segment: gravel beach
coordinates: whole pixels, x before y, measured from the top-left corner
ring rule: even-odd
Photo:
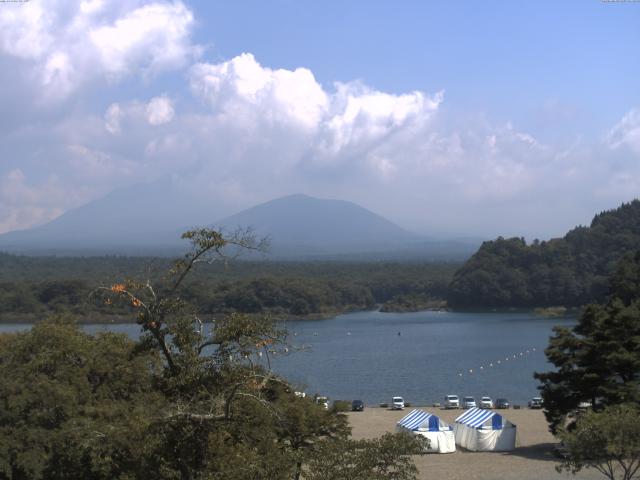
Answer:
[[[510,409],[500,411],[503,416],[517,426],[517,448],[511,452],[492,453],[488,452],[472,452],[460,450],[450,454],[428,454],[416,456],[415,461],[420,471],[419,479],[473,480],[478,479],[486,480],[511,479],[529,480],[564,479],[596,479],[605,478],[595,470],[582,471],[574,477],[569,474],[556,472],[557,459],[553,454],[553,448],[556,441],[549,432],[542,410]],[[349,412],[348,415],[354,439],[371,438],[395,431],[396,422],[413,409],[408,407],[403,411],[392,411],[382,408],[370,407],[361,412]],[[438,408],[417,407],[435,414],[445,421],[451,423],[463,410],[445,410]]]

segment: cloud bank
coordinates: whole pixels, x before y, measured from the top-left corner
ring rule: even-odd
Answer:
[[[102,0],[80,1],[42,1],[0,9],[0,52],[15,59],[41,100],[56,101],[66,98],[87,82],[115,82],[133,75],[153,76],[163,71],[181,68],[198,55],[200,49],[189,41],[194,20],[192,12],[181,2],[170,3],[166,2],[147,3],[127,1],[109,2]]]
[[[307,67],[290,70],[262,65],[250,52],[219,62],[206,61],[204,49],[192,41],[196,23],[193,12],[183,2],[96,1],[30,2],[18,8],[0,8],[0,63],[4,79],[13,86],[3,93],[12,122],[5,118],[2,141],[5,146],[0,172],[0,232],[32,226],[120,187],[169,175],[213,205],[211,214],[223,215],[284,194],[299,193],[353,200],[411,228],[427,232],[492,236],[500,234],[553,235],[590,216],[597,210],[637,196],[640,174],[640,110],[632,108],[598,140],[568,139],[567,144],[547,144],[508,121],[495,122],[475,113],[461,114],[448,110],[446,92],[383,92],[359,80],[322,85]]]

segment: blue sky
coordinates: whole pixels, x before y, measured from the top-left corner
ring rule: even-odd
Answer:
[[[492,116],[528,122],[551,104],[563,103],[591,115],[592,128],[606,127],[627,111],[630,102],[637,104],[640,99],[640,58],[637,47],[640,43],[640,5],[581,0],[521,2],[489,1],[424,2],[357,1],[341,2],[283,1],[195,2],[192,7],[201,19],[195,37],[204,44],[213,40],[212,59],[224,60],[244,52],[252,52],[263,64],[291,69],[301,66],[309,67],[323,85],[329,86],[336,80],[362,79],[377,89],[397,93],[414,90],[433,91],[446,90],[448,99],[458,108],[487,112]]]
[[[587,222],[595,212],[637,197],[640,186],[640,3],[590,1],[483,2],[365,1],[333,2],[289,1],[47,1],[0,5],[0,73],[4,87],[0,163],[0,232],[36,225],[123,186],[170,176],[178,189],[200,192],[201,200],[218,206],[210,215],[223,215],[281,195],[300,193],[353,200],[411,229],[439,235],[521,235],[545,237],[561,234],[573,225]]]

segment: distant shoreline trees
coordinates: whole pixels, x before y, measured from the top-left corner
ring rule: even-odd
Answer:
[[[227,269],[216,265],[201,265],[186,281],[182,288],[182,299],[199,311],[203,317],[236,312],[288,318],[314,318],[331,316],[345,312],[371,310],[377,305],[385,305],[385,309],[395,310],[422,309],[440,301],[446,296],[447,287],[459,264],[327,262],[266,262],[243,261],[233,263]],[[117,281],[122,277],[159,276],[170,267],[168,259],[145,257],[34,258],[0,254],[0,321],[32,323],[48,315],[66,313],[76,315],[79,321],[104,322],[127,319],[125,309],[86,302],[89,294],[103,280]]]

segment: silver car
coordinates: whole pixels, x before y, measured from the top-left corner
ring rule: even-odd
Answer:
[[[396,396],[392,398],[392,400],[391,409],[396,410],[403,410],[405,407],[405,403],[403,398],[399,396]]]
[[[446,395],[444,399],[444,408],[447,409],[457,409],[461,406],[460,405],[459,399],[457,395]]]
[[[476,408],[476,403],[474,397],[466,396],[468,397],[464,397],[463,402],[463,408],[465,409],[472,408]]]
[[[481,396],[479,408],[484,409],[493,409],[494,407],[493,401],[492,401],[490,397],[486,396],[483,396],[482,398]]]

